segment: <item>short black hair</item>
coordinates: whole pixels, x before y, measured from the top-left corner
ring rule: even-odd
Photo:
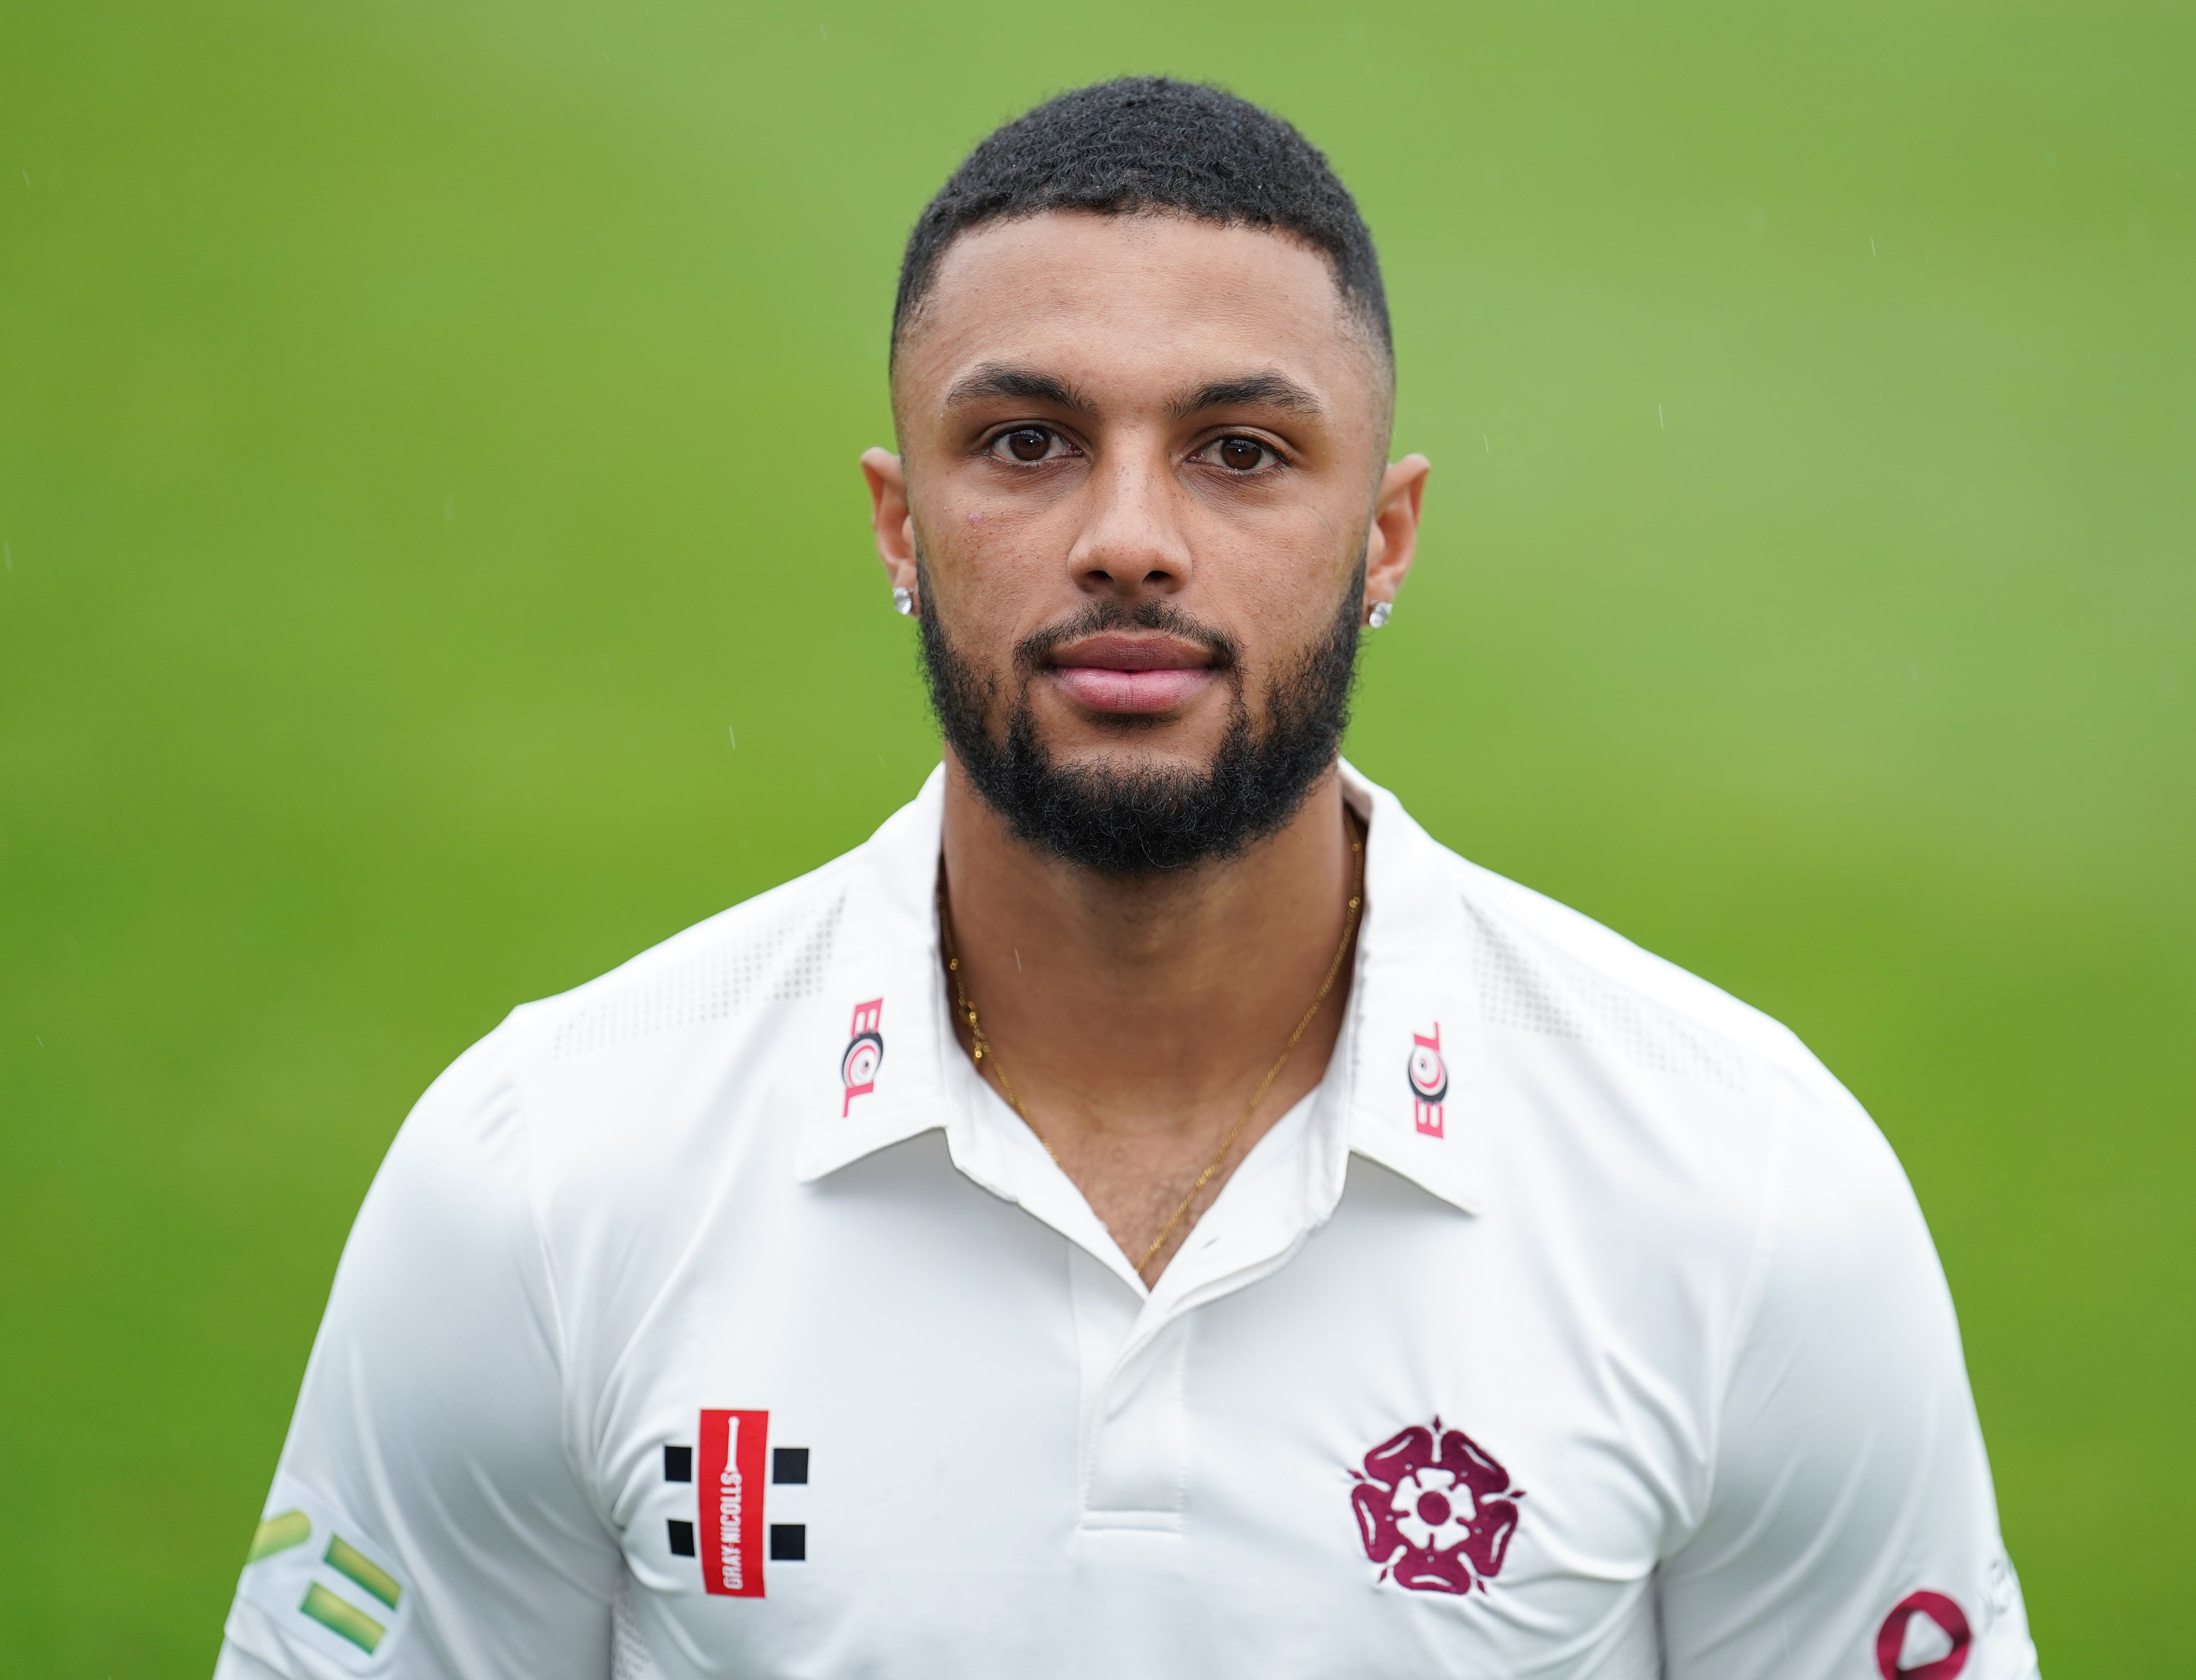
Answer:
[[[1353,198],[1319,151],[1285,119],[1217,87],[1158,77],[1130,77],[1095,84],[1058,95],[994,131],[970,153],[925,209],[909,238],[901,268],[891,334],[895,353],[904,329],[930,290],[942,256],[958,236],[983,224],[1065,210],[1118,215],[1173,213],[1217,224],[1283,231],[1320,251],[1329,260],[1339,292],[1385,358],[1392,360],[1392,338],[1375,246]]]

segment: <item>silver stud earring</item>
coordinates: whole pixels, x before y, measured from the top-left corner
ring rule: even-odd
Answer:
[[[910,587],[895,586],[892,592],[894,609],[902,615],[913,615],[915,609],[915,592]]]
[[[1377,601],[1371,605],[1367,619],[1367,627],[1375,630],[1381,628],[1389,622],[1392,611],[1392,603],[1386,601]]]

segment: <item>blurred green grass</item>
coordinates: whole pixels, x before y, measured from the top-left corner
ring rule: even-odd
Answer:
[[[205,1672],[341,1240],[384,1144],[419,1088],[513,1002],[558,990],[859,840],[933,760],[907,639],[871,567],[853,454],[887,436],[882,337],[899,241],[923,199],[974,137],[1050,90],[1123,70],[1212,77],[1278,106],[1326,147],[1360,193],[1387,259],[1404,367],[1398,443],[1436,460],[1422,569],[1371,655],[1349,750],[1460,850],[1581,907],[1791,1023],[1874,1109],[1914,1175],[1956,1288],[2008,1533],[2050,1673],[2196,1675],[2176,1615],[2190,1566],[2195,889],[2196,18],[2185,6],[1271,5],[1253,9],[350,3],[23,2],[0,12],[0,1618],[10,1669],[62,1676]]]

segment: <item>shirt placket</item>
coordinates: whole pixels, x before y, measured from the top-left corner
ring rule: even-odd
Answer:
[[[949,1136],[956,1163],[967,1175],[1032,1214],[1068,1239],[1069,1296],[1078,1363],[1078,1532],[1105,1553],[1104,1537],[1179,1535],[1186,1516],[1193,1435],[1189,1377],[1198,1318],[1203,1308],[1278,1270],[1338,1204],[1345,1174],[1359,998],[1353,990],[1347,1019],[1320,1086],[1260,1140],[1151,1290],[1147,1290],[1086,1201],[1023,1122],[962,1056],[951,1056]]]
[[[1079,1242],[1069,1250],[1070,1291],[1079,1365],[1079,1528],[1085,1533],[1179,1534],[1186,1515],[1193,1446],[1190,1365],[1201,1309],[1283,1266],[1332,1207],[1318,1194],[1340,1116],[1322,1114],[1333,1100],[1321,1091],[1268,1134],[1203,1219],[1153,1291],[1143,1290],[1118,1254],[1095,1254]]]

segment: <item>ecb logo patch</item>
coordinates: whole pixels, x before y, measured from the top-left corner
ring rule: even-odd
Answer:
[[[1499,1574],[1519,1521],[1520,1492],[1511,1487],[1507,1471],[1461,1431],[1444,1429],[1437,1416],[1430,1426],[1408,1426],[1364,1456],[1362,1471],[1352,1471],[1351,1505],[1367,1557],[1380,1567],[1380,1577],[1413,1591],[1465,1595]]]
[[[882,999],[856,1004],[852,1013],[849,1042],[842,1054],[841,1077],[846,1093],[842,1103],[842,1118],[849,1115],[852,1100],[857,1097],[873,1094],[884,1053],[884,1043],[880,1029]]]
[[[1444,1135],[1444,1103],[1449,1083],[1448,1073],[1441,1052],[1440,1029],[1436,1021],[1431,1036],[1413,1034],[1413,1048],[1407,1064],[1407,1078],[1413,1094],[1414,1126],[1419,1134],[1439,1139]]]

